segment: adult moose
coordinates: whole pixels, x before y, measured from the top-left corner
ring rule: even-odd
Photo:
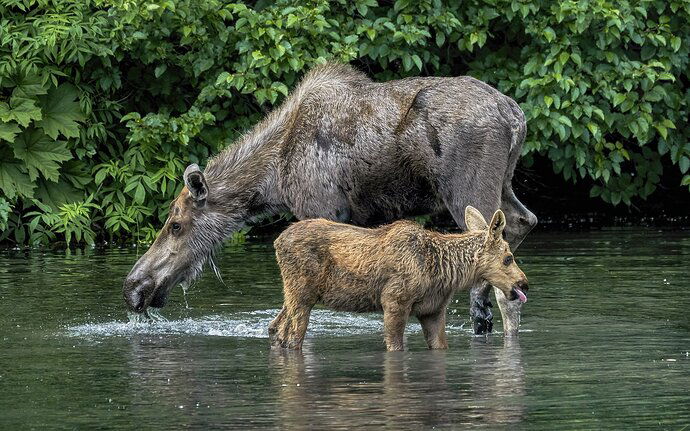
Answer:
[[[263,215],[289,210],[299,219],[322,218],[365,226],[375,225],[406,217],[448,210],[460,228],[465,229],[464,208],[472,204],[488,219],[500,207],[507,218],[506,239],[514,250],[537,222],[536,217],[522,205],[513,192],[511,182],[525,136],[526,127],[523,113],[516,102],[486,84],[471,77],[422,77],[377,83],[347,65],[330,64],[316,67],[308,73],[280,107],[276,109],[232,146],[211,159],[203,172],[195,165],[188,166],[184,174],[185,187],[171,205],[169,217],[152,246],[136,263],[124,282],[124,299],[131,310],[142,313],[148,306],[163,307],[173,286],[194,280],[217,248],[230,234]],[[476,333],[491,331],[492,324],[487,285],[472,288],[470,309]],[[516,333],[520,306],[497,292],[496,296],[503,314],[506,333]]]

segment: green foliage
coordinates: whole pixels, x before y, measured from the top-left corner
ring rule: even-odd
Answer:
[[[571,181],[586,181],[592,185],[591,194],[615,205],[651,195],[669,167],[680,170],[683,186],[690,186],[689,68],[690,46],[690,0],[605,1],[473,0],[462,2],[434,0],[397,0],[392,4],[369,0],[323,0],[232,3],[216,0],[0,0],[0,241],[24,243],[117,241],[131,239],[150,242],[167,214],[168,203],[181,188],[180,176],[188,162],[200,163],[230,143],[285,97],[306,69],[326,61],[354,62],[382,80],[421,74],[441,75],[470,74],[490,83],[520,102],[529,120],[523,161],[530,164],[535,153],[549,157],[556,173]]]

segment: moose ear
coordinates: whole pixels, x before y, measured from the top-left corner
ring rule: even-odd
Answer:
[[[468,230],[486,230],[488,226],[482,214],[475,208],[471,206],[467,206],[465,210],[465,222]]]
[[[191,164],[186,169],[184,173],[184,182],[188,189],[190,194],[195,201],[200,204],[203,204],[208,195],[208,187],[204,176],[197,164]]]
[[[506,219],[504,214],[499,208],[494,214],[489,225],[489,229],[488,236],[489,239],[498,240],[502,238],[502,234],[504,229],[506,225]]]

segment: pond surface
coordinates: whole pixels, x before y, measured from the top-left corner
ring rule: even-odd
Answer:
[[[449,317],[449,351],[427,351],[417,322],[408,325],[406,352],[386,353],[381,339],[381,316],[314,311],[303,353],[270,351],[266,328],[282,302],[280,279],[270,240],[255,240],[225,249],[219,262],[226,285],[206,274],[185,297],[178,287],[163,313],[168,322],[128,324],[121,296],[121,282],[138,256],[135,249],[90,250],[78,252],[1,252],[0,262],[0,429],[58,428],[143,429],[215,428],[322,429],[390,428],[397,429],[652,429],[690,430],[690,280],[690,232],[626,229],[578,233],[534,233],[517,252],[518,261],[532,282],[519,339],[507,342],[500,334],[474,337],[467,321],[467,292],[459,293]]]

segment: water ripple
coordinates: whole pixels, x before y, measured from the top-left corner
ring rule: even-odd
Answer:
[[[67,335],[77,337],[103,337],[141,335],[184,335],[263,338],[268,338],[267,327],[278,312],[278,308],[254,311],[233,313],[229,315],[215,315],[177,320],[160,319],[147,321],[91,323],[67,327]],[[382,316],[378,314],[357,314],[319,310],[312,310],[307,336],[321,335],[342,336],[382,333],[383,329]],[[408,333],[421,332],[421,325],[411,322],[406,329]],[[449,331],[464,331],[463,325],[455,326],[449,325]]]

